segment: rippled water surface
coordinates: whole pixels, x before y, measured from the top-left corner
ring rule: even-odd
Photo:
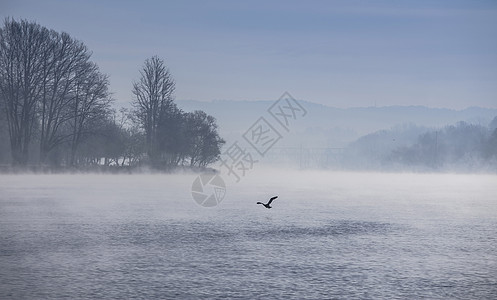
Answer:
[[[397,298],[496,299],[497,289],[497,175],[447,175],[305,172],[266,173],[260,172],[237,183],[228,183],[226,198],[218,207],[204,209],[192,200],[190,192],[194,175],[0,175],[0,299],[70,299],[93,298],[120,299],[132,298],[151,299],[204,299],[208,298],[251,299]],[[279,194],[270,211],[254,203]]]

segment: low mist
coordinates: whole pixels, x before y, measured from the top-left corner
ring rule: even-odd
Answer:
[[[497,1],[140,1],[70,1],[0,0],[0,299],[484,299],[497,298],[497,52]]]

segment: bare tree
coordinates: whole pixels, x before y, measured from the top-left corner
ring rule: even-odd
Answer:
[[[91,53],[83,43],[72,38],[66,33],[59,33],[45,28],[35,23],[6,19],[4,27],[0,29],[0,95],[4,101],[14,164],[25,165],[28,161],[28,150],[33,134],[34,128],[39,128],[40,163],[45,163],[49,152],[64,142],[70,142],[73,154],[78,145],[85,125],[89,118],[108,114],[109,97],[107,77],[100,73],[97,66],[90,61]]]
[[[3,98],[1,98],[1,93],[0,96],[0,141],[8,141],[9,139],[8,127],[6,117],[4,105],[5,102]],[[10,143],[0,142],[0,167],[2,164],[6,164],[11,161],[10,160],[11,157],[10,152]]]
[[[51,45],[46,53],[44,53],[46,66],[44,70],[46,74],[42,85],[43,95],[41,99],[39,114],[41,123],[40,144],[40,162],[45,162],[48,153],[58,145],[67,140],[71,133],[70,131],[62,133],[65,124],[75,117],[71,108],[73,102],[78,100],[77,97],[81,94],[78,90],[80,82],[84,81],[86,77],[91,75],[94,70],[94,64],[89,63],[90,54],[87,48],[81,42],[74,40],[66,33],[59,34],[55,32],[52,32],[50,41]]]
[[[133,166],[137,164],[146,152],[145,147],[145,137],[139,125],[136,121],[136,117],[129,109],[125,108],[121,108],[119,112],[120,112],[120,116],[117,123],[120,129],[123,142],[124,140],[124,150],[122,156],[121,166]]]
[[[37,24],[24,21],[17,22],[6,18],[3,28],[0,28],[0,93],[4,101],[7,118],[13,163],[17,165],[26,165],[28,161],[28,152],[36,119],[36,106],[42,92],[41,86],[45,75],[43,71],[44,65],[43,56],[39,53],[48,48],[50,32]]]
[[[147,153],[151,161],[154,162],[159,158],[158,139],[158,133],[159,121],[161,116],[161,112],[174,105],[173,100],[173,94],[175,87],[175,83],[167,67],[165,66],[164,61],[156,56],[145,60],[144,66],[140,72],[140,80],[134,83],[132,92],[134,96],[133,105],[136,116],[145,131]]]
[[[70,164],[74,166],[76,152],[84,136],[96,134],[94,127],[90,126],[97,119],[104,119],[110,115],[110,105],[111,101],[108,89],[108,80],[107,76],[103,75],[98,71],[98,67],[92,63],[85,63],[82,67],[81,73],[77,73],[75,80],[75,89],[70,103],[71,109],[70,108],[71,142],[71,153]]]

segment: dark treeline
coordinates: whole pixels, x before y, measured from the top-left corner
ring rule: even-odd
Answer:
[[[145,61],[138,80],[132,86],[133,100],[131,109],[120,109],[118,113],[113,109],[108,77],[101,73],[97,65],[91,61],[91,51],[81,42],[64,33],[58,33],[33,22],[6,19],[0,30],[0,164],[23,168],[34,166],[52,169],[61,167],[86,168],[101,166],[131,167],[144,165],[155,168],[168,169],[181,165],[204,167],[218,159],[224,141],[219,137],[215,119],[201,111],[186,113],[177,108],[173,96],[175,83],[163,60],[155,56]]]
[[[488,126],[471,124],[465,122],[461,122],[438,129],[428,129],[412,125],[379,131],[362,137],[348,147],[346,153],[345,166],[354,168],[371,169],[396,169],[434,171],[484,171],[497,172],[497,116]]]

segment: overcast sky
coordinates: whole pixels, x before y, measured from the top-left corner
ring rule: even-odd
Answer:
[[[420,105],[460,109],[472,106],[497,107],[497,0],[439,1],[183,1],[50,1],[0,0],[0,16],[29,19],[56,31],[65,31],[75,38],[84,42],[93,52],[92,58],[110,78],[111,88],[119,106],[128,104],[132,97],[131,88],[145,59],[156,54],[164,59],[176,81],[176,99],[213,100],[275,100],[286,90],[299,99],[340,107],[403,105]]]

